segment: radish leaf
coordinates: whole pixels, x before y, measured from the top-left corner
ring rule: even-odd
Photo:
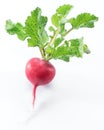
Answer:
[[[69,5],[65,5],[61,6],[57,9],[56,8],[56,13],[53,15],[51,21],[52,19],[52,24],[57,27],[58,27],[62,24],[66,23],[67,22],[66,17],[71,9],[72,9],[73,6],[68,4]]]
[[[76,18],[73,18],[69,19],[69,23],[71,23],[72,27],[72,28],[76,29],[84,27],[93,28],[94,26],[94,22],[98,21],[98,17],[94,16],[96,15],[92,15],[89,13],[81,13],[83,14],[79,14]]]
[[[14,24],[11,20],[7,20],[6,23],[6,29],[8,33],[12,35],[17,34],[18,38],[21,40],[25,40],[27,36],[25,29],[25,27],[20,23],[18,23]]]
[[[42,58],[48,61],[52,59],[58,59],[63,60],[67,62],[69,62],[71,57],[83,57],[84,52],[85,53],[89,55],[90,51],[87,45],[85,44],[84,43],[83,37],[81,38],[70,39],[70,37],[68,37],[68,34],[75,29],[84,28],[93,28],[96,21],[98,21],[98,17],[95,16],[95,15],[88,13],[84,13],[78,14],[76,18],[69,18],[68,15],[71,10],[73,7],[73,6],[69,4],[65,4],[61,6],[59,6],[56,10],[56,12],[52,15],[51,19],[52,25],[49,26],[49,32],[45,30],[45,29],[48,19],[46,16],[42,16],[42,10],[38,7],[34,10],[31,12],[30,16],[27,17],[25,21],[25,25],[24,26],[20,23],[18,23],[14,24],[11,20],[7,20],[6,22],[6,26],[5,27],[7,32],[12,35],[16,34],[20,40],[27,40],[29,48],[30,47],[35,47],[37,46],[39,48]],[[67,35],[67,39],[66,37]]]
[[[45,44],[48,39],[48,37],[47,33],[44,28],[45,28],[45,26],[47,22],[47,17],[43,16],[41,16],[41,10],[38,6],[34,11],[31,12],[31,16],[28,16],[26,20],[25,25],[26,32],[28,36],[28,40],[27,38],[28,44],[30,46],[43,46],[44,42]]]

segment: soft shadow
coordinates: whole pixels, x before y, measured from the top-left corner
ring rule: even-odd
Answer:
[[[36,106],[33,106],[35,107],[30,109],[33,109],[28,112],[30,113],[29,116],[27,118],[26,120],[25,118],[24,124],[28,125],[31,121],[32,120],[34,119],[45,110],[49,108],[55,103],[56,103],[55,98],[53,95],[55,94],[55,89],[54,91],[55,88],[54,83],[50,83],[50,84],[44,86],[43,85],[44,89],[49,90],[47,91],[52,91],[53,94],[48,97],[46,101],[45,99],[43,102],[42,101],[40,105],[39,103],[38,107],[37,104],[35,104]],[[41,87],[43,86],[41,86],[39,86]]]
[[[45,111],[43,110],[47,110],[52,107],[52,106],[69,99],[70,100],[72,96],[71,92],[67,91],[68,90],[64,91],[64,89],[58,91],[58,89],[54,89],[57,87],[53,85],[55,84],[47,84],[49,85],[45,86],[45,89],[49,89],[47,90],[52,91],[52,95],[49,96],[48,99],[42,102],[38,106],[34,106],[33,110],[31,110],[29,115],[25,121],[24,120],[25,125],[28,125],[34,118],[35,120],[37,116],[41,114],[43,114],[41,113]]]
[[[34,107],[30,114],[24,122],[26,125],[27,125],[40,114],[45,110],[52,106],[55,102],[54,103],[54,99],[50,98],[46,101],[42,102],[39,106],[35,108],[35,105]]]

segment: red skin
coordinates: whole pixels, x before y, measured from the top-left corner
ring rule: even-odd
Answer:
[[[54,77],[56,72],[54,66],[49,62],[48,61],[37,58],[33,58],[31,59],[27,62],[25,72],[28,79],[34,86],[33,93],[34,98],[33,101],[33,106],[34,104],[35,99],[36,91],[37,86],[42,85],[44,85],[50,83]]]

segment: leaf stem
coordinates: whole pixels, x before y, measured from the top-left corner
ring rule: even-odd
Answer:
[[[52,59],[52,56],[51,56],[47,58],[47,62],[48,61]]]
[[[58,27],[50,41],[50,42],[45,46],[50,45],[52,46],[54,43],[60,31],[60,27]],[[43,58],[48,61],[52,59],[52,55],[48,54],[46,57],[45,50],[44,48],[44,51],[41,53]],[[44,56],[43,54],[44,52]]]
[[[56,39],[56,38],[58,35],[60,31],[60,28],[57,28],[56,33],[55,31],[54,35],[49,44],[52,45]]]
[[[40,52],[43,59],[45,59],[45,50],[44,49],[39,47]]]
[[[72,28],[71,28],[62,36],[64,37],[74,29]]]

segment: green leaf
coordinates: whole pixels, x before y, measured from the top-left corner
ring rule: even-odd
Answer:
[[[48,45],[48,46],[45,50],[46,53],[50,55],[51,54],[52,55],[54,51],[54,48],[52,46]]]
[[[83,48],[84,53],[88,54],[91,53],[87,45],[85,44],[84,43]]]
[[[6,20],[6,27],[5,25],[6,30],[9,34],[13,35],[17,32],[17,28],[16,28],[14,23],[10,20]]]
[[[81,39],[71,39],[69,43],[70,43],[69,46],[70,51],[69,52],[71,57],[74,56],[78,57],[82,57],[84,52],[83,48],[84,44],[83,42],[83,38],[79,38]]]
[[[60,6],[57,10],[56,8],[56,13],[52,16],[51,20],[53,25],[57,27],[59,27],[60,25],[60,28],[62,24],[66,23],[67,21],[66,17],[71,9],[72,9],[73,6],[68,4],[66,5],[64,5]]]
[[[31,12],[30,16],[27,17],[25,22],[25,26],[24,26],[20,23],[18,23],[14,24],[11,20],[7,20],[6,23],[6,27],[5,25],[6,30],[9,34],[14,35],[16,34],[20,40],[27,40],[29,48],[30,47],[34,47],[38,46],[39,49],[42,57],[43,59],[48,61],[51,59],[58,59],[63,60],[67,62],[69,62],[70,58],[73,57],[82,57],[84,53],[89,54],[90,52],[90,51],[87,45],[83,43],[83,38],[78,39],[68,39],[68,36],[66,39],[66,37],[73,29],[77,29],[85,27],[89,28],[93,28],[96,21],[98,21],[98,17],[89,13],[83,13],[79,14],[76,18],[72,18],[68,19],[67,17],[70,11],[73,7],[73,6],[69,4],[65,4],[63,5],[58,7],[56,10],[55,14],[52,15],[51,20],[52,24],[49,28],[49,31],[52,33],[48,35],[45,29],[48,20],[46,16],[42,16],[42,12],[40,8],[38,7],[34,10]],[[70,25],[72,26],[70,29]],[[66,25],[69,24],[69,26]]]
[[[46,43],[48,39],[47,31],[46,33],[45,28],[47,21],[47,17],[41,15],[41,10],[38,6],[36,9],[31,12],[31,16],[28,16],[25,23],[26,32],[28,35],[28,40],[27,38],[28,42],[28,46],[44,46],[45,42]]]
[[[60,32],[61,36],[67,32],[67,30],[65,28],[65,24],[61,24],[60,27]]]
[[[62,60],[66,62],[69,62],[70,60],[70,59],[69,55],[65,55],[58,58],[58,59]]]
[[[72,39],[68,41],[64,41],[64,44],[63,44],[55,49],[53,52],[53,58],[55,59],[59,59],[63,60],[67,62],[71,59],[70,58],[74,56],[75,57],[82,57],[84,53],[85,53],[89,54],[90,52],[86,44],[84,44],[83,39],[84,38],[79,38],[81,39]]]
[[[14,24],[11,20],[7,20],[6,23],[6,24],[5,28],[8,33],[12,35],[16,34],[20,40],[25,40],[27,36],[25,29],[25,27],[20,23],[18,23]]]
[[[53,54],[53,58],[55,59],[59,59],[63,60],[67,62],[69,61],[69,48],[68,47],[63,45],[64,46],[58,46],[60,47],[56,48]]]
[[[56,25],[54,26],[59,27],[61,23],[62,17],[63,16],[59,16],[57,13],[53,15],[51,19],[53,25]]]
[[[61,15],[66,16],[73,7],[73,6],[69,4],[65,4],[61,6],[59,6],[59,7],[56,11],[57,13]]]
[[[55,30],[53,26],[50,26],[49,29],[49,31],[54,32],[55,32]]]
[[[60,43],[61,45],[61,42],[65,39],[62,37],[60,37],[56,39],[54,43],[54,47],[56,48]]]
[[[94,26],[94,22],[98,21],[98,17],[96,17],[96,16],[89,13],[81,13],[83,14],[79,14],[76,18],[73,18],[69,19],[69,23],[71,23],[72,27],[72,28],[76,29],[84,27],[93,28]]]

